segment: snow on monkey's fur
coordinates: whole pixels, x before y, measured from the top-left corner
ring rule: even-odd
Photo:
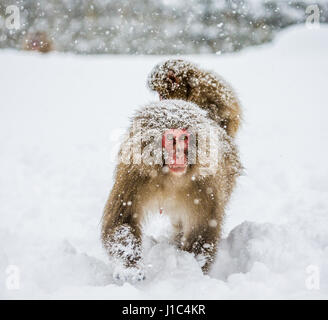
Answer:
[[[222,77],[215,72],[201,69],[196,65],[190,62],[179,59],[170,59],[155,66],[149,75],[147,83],[150,89],[157,92],[161,99],[180,99],[195,103],[201,108],[208,112],[208,116],[227,132],[230,137],[235,137],[239,129],[241,122],[242,115],[240,102],[237,95],[234,91],[230,84],[225,81]]]
[[[102,235],[104,246],[109,254],[122,261],[128,267],[134,267],[141,259],[139,249],[143,231],[142,224],[149,220],[149,216],[163,209],[165,215],[169,216],[177,246],[186,251],[191,252],[198,256],[202,255],[206,257],[202,270],[206,273],[215,256],[217,243],[220,237],[224,210],[235,184],[236,177],[240,174],[241,166],[239,161],[238,152],[232,138],[212,120],[207,117],[207,113],[196,105],[192,103],[180,100],[162,100],[164,101],[149,104],[143,107],[135,113],[131,126],[122,144],[119,154],[119,162],[116,169],[115,183],[107,202],[103,218]],[[193,134],[196,141],[197,155],[197,160],[195,164],[189,164],[184,174],[178,177],[168,169],[162,162],[162,137],[167,129],[185,129]],[[132,153],[139,140],[140,144],[141,158]],[[203,160],[207,157],[211,163],[199,163],[199,155]],[[149,159],[150,152],[156,146],[160,146]],[[210,170],[207,166],[212,163],[216,164]],[[209,140],[202,140],[201,135]]]

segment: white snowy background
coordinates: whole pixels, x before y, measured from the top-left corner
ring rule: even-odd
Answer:
[[[223,237],[216,262],[209,276],[204,276],[192,254],[178,251],[164,240],[144,251],[148,278],[142,283],[118,285],[112,279],[114,265],[103,251],[100,240],[100,221],[104,204],[112,186],[116,151],[120,135],[128,125],[134,110],[147,102],[159,99],[145,88],[146,77],[154,65],[169,57],[95,56],[77,56],[53,53],[45,56],[7,50],[0,53],[0,298],[40,298],[163,299],[200,298],[205,299],[328,298],[328,128],[327,124],[328,28],[323,26],[318,30],[309,30],[304,27],[294,27],[281,33],[273,44],[247,49],[239,53],[221,56],[200,55],[185,57],[205,68],[214,70],[230,81],[240,96],[243,106],[245,120],[238,138],[245,174],[241,177],[226,213]],[[6,286],[8,265],[16,265],[20,271],[20,289],[10,291]],[[313,291],[308,284],[313,275],[318,282]],[[153,228],[164,224],[158,216]]]

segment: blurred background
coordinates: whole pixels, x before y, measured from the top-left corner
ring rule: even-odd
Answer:
[[[279,31],[291,25],[305,23],[306,17],[306,9],[314,1],[280,0],[135,0],[49,0],[45,1],[27,0],[0,0],[0,48],[13,48],[48,52],[52,50],[82,54],[179,54],[212,53],[220,54],[237,51],[245,47],[261,44],[272,40]],[[20,27],[16,29],[9,29],[5,27],[6,9],[10,4],[19,7],[20,21]],[[328,23],[328,0],[319,0],[315,2],[320,11],[320,23]]]

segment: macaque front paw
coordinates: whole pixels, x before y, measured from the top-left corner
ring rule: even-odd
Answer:
[[[119,266],[115,268],[113,275],[114,281],[120,284],[127,282],[132,283],[137,283],[142,281],[146,279],[144,270],[143,270],[138,267],[127,267]]]

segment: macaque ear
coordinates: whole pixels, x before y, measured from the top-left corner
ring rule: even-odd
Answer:
[[[167,78],[171,83],[175,83],[178,84],[179,82],[179,81],[175,74],[172,70],[169,70],[167,74]]]

